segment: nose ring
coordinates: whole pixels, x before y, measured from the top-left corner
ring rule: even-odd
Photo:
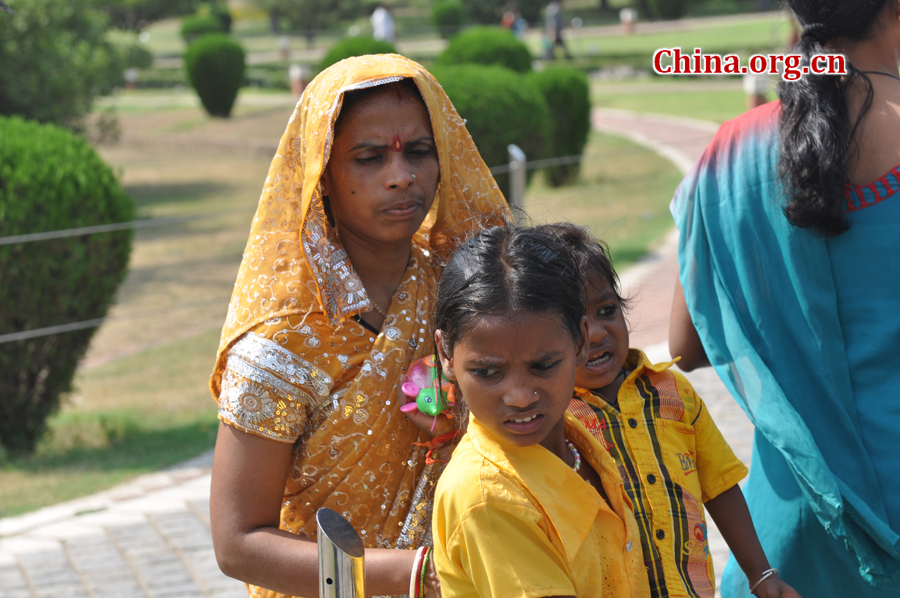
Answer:
[[[417,178],[415,173],[409,173],[411,174],[411,178],[414,180],[416,180],[416,178]]]
[[[533,393],[536,397],[538,395],[538,391],[536,390],[534,390]]]

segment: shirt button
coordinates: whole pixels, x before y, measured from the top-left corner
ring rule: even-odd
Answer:
[[[663,540],[665,538],[665,534],[664,530],[660,529],[659,528],[656,532],[656,536],[659,540]]]
[[[637,426],[637,421],[633,418],[632,418],[628,420],[629,426],[632,428],[636,428]]]
[[[649,484],[655,484],[656,478],[654,474],[650,474],[647,476],[647,480]]]
[[[628,541],[626,545],[626,551],[631,551],[633,546],[633,542],[632,541]]]

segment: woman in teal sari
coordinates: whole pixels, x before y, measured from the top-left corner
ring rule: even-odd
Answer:
[[[680,274],[670,327],[670,348],[687,370],[711,363],[756,426],[752,466],[745,493],[764,548],[771,561],[803,596],[900,597],[900,371],[900,33],[900,0],[786,0],[804,29],[798,47],[807,66],[813,54],[842,53],[847,59],[847,75],[805,75],[800,81],[779,83],[780,101],[764,105],[722,126],[710,147],[677,191],[671,207],[680,231],[679,252]],[[722,596],[748,596],[748,581],[734,564],[724,570]]]

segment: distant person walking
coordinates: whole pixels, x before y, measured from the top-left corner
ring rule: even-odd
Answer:
[[[555,48],[561,47],[566,58],[572,58],[565,44],[563,37],[563,31],[565,24],[565,20],[562,5],[562,0],[554,0],[545,8],[546,45],[547,49],[546,54],[546,59],[551,60],[555,58]]]
[[[396,39],[396,33],[395,24],[389,5],[382,3],[377,6],[370,18],[373,29],[373,39],[387,41],[393,43]]]
[[[501,20],[501,27],[510,31],[518,38],[522,37],[528,25],[524,18],[521,16],[520,11],[516,2],[509,2]]]

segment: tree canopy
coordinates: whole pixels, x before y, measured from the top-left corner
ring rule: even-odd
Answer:
[[[95,96],[110,92],[121,80],[123,55],[107,40],[108,19],[91,5],[92,0],[4,0],[16,11],[12,14],[0,13],[0,115],[17,115],[42,122],[51,122],[72,127],[91,110]]]
[[[101,10],[110,17],[112,25],[120,29],[135,31],[139,31],[151,23],[168,17],[185,15],[194,12],[204,0],[91,0],[95,7]]]

